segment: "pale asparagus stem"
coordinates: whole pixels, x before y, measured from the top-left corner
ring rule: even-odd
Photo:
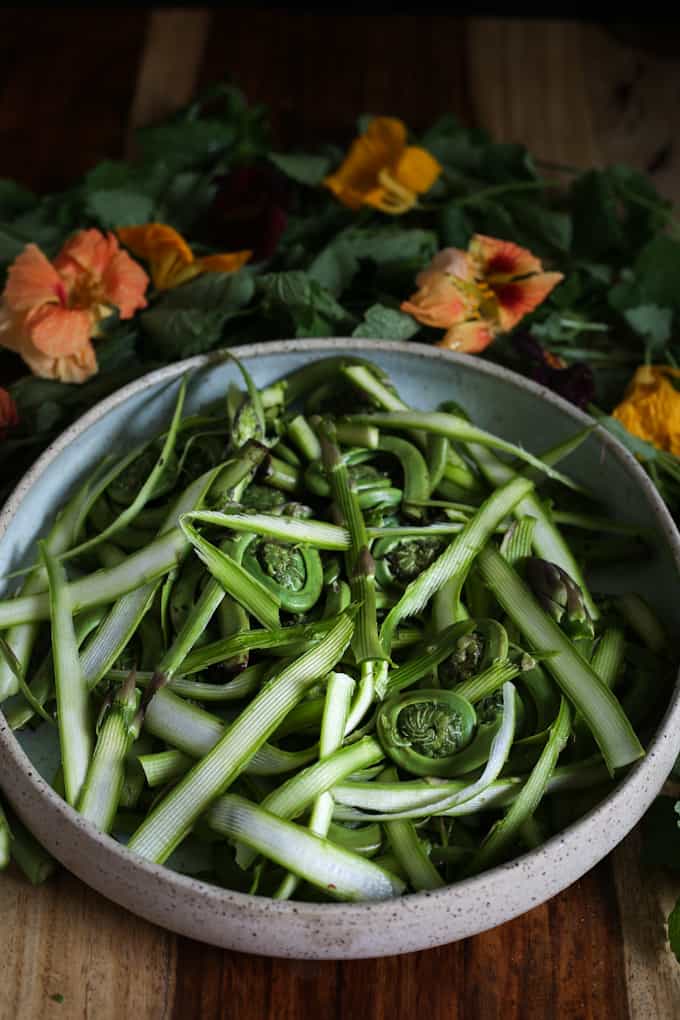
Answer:
[[[443,879],[429,857],[412,821],[407,820],[384,822],[385,829],[390,846],[401,868],[408,877],[412,888],[416,891],[439,888],[445,884]],[[391,768],[383,771],[381,777],[384,782],[397,781],[396,769]]]
[[[126,756],[130,746],[137,736],[141,727],[141,717],[136,718],[138,700],[135,685],[135,675],[133,671],[124,685],[118,689],[99,732],[94,754],[78,801],[78,810],[81,815],[93,823],[103,832],[109,832],[118,809],[125,775]]]
[[[431,598],[446,582],[455,577],[458,592],[462,587],[466,576],[475,559],[500,522],[534,486],[529,480],[517,477],[498,489],[484,502],[475,515],[441,555],[408,586],[395,606],[391,609],[382,626],[381,636],[384,647],[389,652],[395,630],[402,620],[419,612],[425,607]]]
[[[173,642],[158,664],[157,670],[165,682],[173,678],[184,660],[203,633],[225,597],[225,588],[213,577],[208,580],[195,605],[188,614]],[[220,545],[219,550],[224,553],[231,552],[235,562],[240,565],[244,550],[252,540],[252,536],[241,536],[238,540],[227,539]]]
[[[50,554],[44,543],[39,543],[48,576],[51,617],[52,642],[59,736],[64,777],[66,799],[73,808],[77,805],[90,763],[93,749],[93,731],[88,689],[80,667],[77,642],[73,620],[73,606],[63,566]]]
[[[582,491],[581,487],[566,476],[522,447],[502,439],[472,424],[461,416],[442,412],[423,412],[398,411],[394,412],[379,412],[371,414],[355,414],[348,416],[351,422],[400,431],[404,429],[415,429],[444,436],[454,441],[479,444],[492,447],[513,455],[540,471],[545,475],[576,491]]]
[[[600,748],[610,770],[627,765],[644,755],[644,751],[617,698],[600,680],[555,621],[544,612],[519,576],[495,548],[489,545],[479,554],[478,563],[483,577],[502,606],[528,641],[533,651],[546,655],[545,665],[587,723]]]
[[[67,552],[61,560],[70,559],[99,545],[127,526],[131,525],[153,495],[154,491],[171,455],[175,445],[185,399],[187,381],[185,376],[181,381],[173,415],[162,449],[155,464],[131,504],[118,513],[114,521],[104,530]]]
[[[117,600],[108,613],[106,618],[81,655],[81,667],[89,688],[93,688],[107,672],[128,643],[152,604],[161,581],[161,577],[132,591]],[[175,527],[181,514],[192,509],[202,501],[222,468],[218,467],[206,473],[190,484],[175,503],[159,530],[159,538]],[[186,555],[190,545],[185,542],[181,554]]]
[[[345,551],[352,548],[351,534],[345,527],[307,518],[302,519],[256,512],[244,512],[237,505],[233,511],[196,511],[183,515],[182,520],[186,522],[198,522],[226,528],[231,531],[242,532],[273,538],[280,541],[312,546],[318,549],[333,551]],[[462,522],[455,521],[437,523],[426,526],[411,526],[380,528],[366,528],[367,540],[383,537],[410,537],[457,534],[462,528]]]
[[[168,574],[179,565],[186,554],[189,545],[179,526],[170,526],[148,545],[124,559],[120,564],[110,569],[97,571],[67,585],[74,613],[95,606],[114,602],[122,596]],[[35,595],[0,601],[0,630],[20,623],[38,621],[49,618],[49,600],[45,592]],[[243,482],[243,471],[247,470],[252,475],[254,465],[227,462],[201,476],[183,493],[169,517],[176,523],[182,514],[194,508],[222,473],[227,473],[231,467],[239,470]],[[233,499],[236,486],[231,484],[228,499]]]
[[[192,525],[185,515],[180,523],[183,532],[197,554],[223,590],[259,621],[267,630],[280,626],[279,615],[280,601],[267,587],[254,577],[235,559],[204,538]]]
[[[465,870],[465,874],[475,874],[499,862],[512,844],[522,824],[531,818],[547,789],[549,781],[555,770],[559,756],[568,741],[571,730],[571,710],[566,699],[562,697],[560,710],[551,730],[550,737],[538,761],[528,778],[521,792],[502,819],[494,825],[481,847]]]
[[[43,706],[53,693],[53,663],[50,651],[36,670],[32,678],[30,689],[34,701]],[[105,611],[102,606],[79,614],[75,621],[76,639],[80,648],[91,632],[99,626],[104,615]],[[23,728],[36,714],[35,709],[25,699],[21,702],[4,708],[6,721],[12,730]]]
[[[129,847],[148,859],[162,863],[182,841],[197,819],[217,796],[224,792],[243,769],[253,755],[300,700],[311,686],[331,670],[345,650],[351,639],[354,627],[351,615],[347,613],[342,615],[328,635],[314,648],[284,668],[247,706],[216,745],[152,811],[131,838]]]
[[[125,595],[114,604],[99,630],[83,653],[82,668],[90,688],[94,687],[107,672],[135,632],[153,601],[162,579],[160,577],[147,585],[143,585]],[[228,496],[232,497],[241,493],[241,487],[251,478],[258,462],[259,450],[253,450],[243,463],[230,461],[206,472],[187,487],[174,504],[159,530],[159,538],[173,530],[183,515],[199,506],[207,495],[216,479],[227,485]],[[180,553],[181,559],[188,553],[190,546],[184,538]]]
[[[92,482],[87,482],[70,500],[52,527],[45,541],[47,548],[52,555],[58,556],[68,548],[74,539],[83,508],[87,503],[90,497]],[[7,641],[20,665],[23,675],[27,676],[29,661],[38,631],[37,622],[27,622],[11,627],[6,637]],[[0,703],[18,691],[18,682],[9,664],[4,658],[0,657]],[[46,572],[42,567],[30,574],[22,586],[21,592],[23,596],[30,597],[46,591],[48,586]]]
[[[334,502],[350,535],[350,548],[346,556],[346,563],[353,600],[359,605],[359,609],[352,647],[357,663],[373,660],[383,660],[387,658],[378,635],[376,608],[375,575],[375,565],[369,549],[369,541],[363,516],[355,490],[350,481],[347,466],[343,460],[335,440],[334,427],[328,423],[320,423],[319,430],[324,468]]]
[[[550,515],[537,495],[533,491],[517,503],[513,510],[514,516],[519,519],[529,516],[535,519],[533,539],[534,550],[541,557],[562,567],[581,588],[588,612],[592,620],[599,619],[599,611],[590,593],[581,569],[561,533],[552,520]],[[482,473],[489,482],[495,486],[504,485],[518,473],[500,459],[489,448],[471,442],[468,447]],[[544,455],[549,460],[551,450]]]
[[[153,759],[149,767],[156,778],[165,776],[165,770],[172,774],[169,778],[183,773],[184,755],[191,756],[190,767],[198,759],[208,754],[225,734],[226,728],[222,719],[187,701],[166,688],[158,689],[147,707],[144,719],[145,731],[169,744],[177,753],[169,752],[143,757]],[[288,751],[263,743],[244,767],[244,771],[254,774],[265,775],[279,774],[308,763],[318,754],[316,746],[298,751]]]
[[[231,794],[221,798],[209,814],[209,824],[228,839],[246,843],[254,850],[265,855],[335,898],[345,900],[378,900],[400,895],[405,889],[404,883],[396,876],[373,862],[287,821],[280,819],[238,796]]]
[[[123,595],[168,573],[180,563],[186,548],[184,536],[179,528],[175,528],[142,549],[125,558],[118,566],[104,570],[99,570],[67,584],[66,589],[74,613],[99,605],[113,602]],[[0,629],[22,623],[46,620],[50,615],[49,596],[46,592],[0,601]]]
[[[320,734],[319,755],[320,760],[327,757],[342,746],[351,700],[355,685],[353,678],[344,673],[332,672],[328,678],[326,690],[326,699]],[[317,835],[323,837],[327,836],[331,822],[334,804],[332,794],[327,791],[319,795],[313,806],[309,823],[310,830]],[[283,881],[275,894],[276,899],[288,899],[295,893],[299,879],[290,872]]]

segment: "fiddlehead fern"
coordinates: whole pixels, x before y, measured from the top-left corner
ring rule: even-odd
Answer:
[[[469,702],[450,691],[431,689],[395,695],[382,704],[377,715],[377,731],[384,749],[394,762],[414,775],[447,776],[454,757],[471,741],[477,722],[477,716],[474,708]]]
[[[247,571],[279,597],[281,608],[294,613],[303,613],[309,611],[316,603],[320,597],[323,585],[323,569],[318,551],[308,547],[299,547],[270,540],[255,543],[248,549],[243,558],[243,565]]]
[[[379,539],[372,550],[376,565],[376,579],[382,588],[397,587],[403,589],[436,559],[444,549],[446,542],[444,538],[430,537],[409,537],[400,539],[390,538]]]
[[[508,638],[504,627],[494,619],[476,621],[474,629],[461,636],[454,651],[439,667],[438,675],[441,685],[448,688],[454,686],[487,669],[495,660],[508,658]]]

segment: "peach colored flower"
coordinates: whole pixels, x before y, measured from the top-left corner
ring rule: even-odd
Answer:
[[[613,416],[619,420],[629,432],[661,449],[680,457],[680,393],[673,384],[671,378],[680,379],[680,370],[667,366],[642,365],[637,369],[627,388],[624,400],[613,410]]]
[[[345,206],[355,210],[366,204],[389,214],[401,214],[412,208],[417,203],[417,196],[429,190],[441,173],[442,167],[430,153],[419,147],[406,145],[407,134],[406,127],[399,119],[379,117],[372,119],[365,133],[354,140],[344,161],[336,171],[325,179],[324,183]]]
[[[157,290],[165,290],[173,288],[204,272],[235,272],[251,258],[252,251],[219,254],[196,258],[184,238],[170,226],[158,223],[150,223],[144,225],[118,228],[117,233],[119,240],[138,257],[148,262],[153,282]]]
[[[91,229],[79,232],[64,245],[54,262],[50,262],[36,245],[29,243],[10,267],[0,312],[0,344],[17,352],[36,375],[68,382],[82,382],[97,371],[96,355],[91,340],[100,334],[100,321],[117,309],[122,319],[131,318],[136,310],[146,306],[145,293],[149,280],[143,269],[121,250],[115,237]]]
[[[0,440],[5,438],[8,428],[16,426],[19,422],[19,417],[16,405],[10,393],[5,389],[0,386]]]
[[[442,328],[447,331],[439,346],[470,353],[477,353],[489,345],[498,334],[514,328],[524,316],[537,307],[563,278],[561,273],[543,271],[541,262],[530,252],[511,242],[477,234],[472,237],[467,251],[451,248],[442,250],[416,278],[419,290],[401,305],[402,309],[424,324]]]

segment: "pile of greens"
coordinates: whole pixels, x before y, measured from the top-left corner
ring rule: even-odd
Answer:
[[[670,205],[644,175],[622,166],[580,173],[563,167],[538,166],[522,145],[496,143],[482,131],[463,127],[451,116],[442,117],[418,140],[444,168],[425,200],[406,214],[394,218],[364,206],[358,213],[344,208],[321,182],[345,155],[337,145],[322,145],[313,153],[283,153],[273,150],[264,109],[249,107],[236,89],[220,85],[165,122],[139,131],[137,162],[102,162],[66,193],[37,197],[11,181],[0,181],[0,275],[29,241],[53,256],[71,233],[92,225],[103,230],[153,221],[167,223],[184,235],[197,253],[248,248],[255,253],[250,265],[233,276],[208,274],[158,296],[149,308],[126,323],[107,320],[97,348],[100,373],[80,387],[27,377],[11,386],[22,422],[0,446],[4,494],[49,441],[77,416],[108,393],[153,367],[220,347],[282,337],[360,336],[433,342],[442,336],[400,311],[399,304],[413,291],[415,276],[440,248],[465,247],[473,232],[514,240],[565,274],[565,281],[514,333],[498,340],[483,354],[545,383],[580,405],[612,409],[637,365],[649,361],[673,365],[678,361],[677,324],[680,307],[680,241]],[[647,464],[669,505],[675,510],[680,495],[676,474],[652,446],[629,435],[619,423],[605,417],[605,424]],[[17,372],[12,354],[0,353],[0,373]],[[555,368],[544,359],[545,350],[564,359],[567,367]],[[359,132],[371,118],[360,117]]]
[[[147,858],[228,888],[284,899],[373,900],[444,886],[535,848],[604,798],[643,750],[668,699],[674,661],[663,629],[639,595],[598,596],[587,588],[588,536],[603,526],[590,496],[557,465],[587,437],[589,429],[538,456],[474,425],[459,406],[447,402],[435,411],[412,410],[380,368],[360,358],[335,356],[315,361],[258,391],[241,365],[246,391],[233,384],[217,405],[185,415],[186,377],[178,387],[174,413],[165,430],[119,458],[106,457],[62,509],[16,596],[0,602],[0,701],[11,728],[59,740],[51,781],[73,808]],[[10,821],[0,825],[0,842],[34,878],[45,875],[45,858]],[[641,539],[636,527],[611,523],[618,535]]]

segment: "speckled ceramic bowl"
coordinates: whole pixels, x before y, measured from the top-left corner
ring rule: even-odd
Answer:
[[[656,796],[680,749],[680,693],[677,689],[647,753],[606,801],[539,849],[457,885],[379,903],[351,905],[280,902],[223,890],[146,862],[80,818],[40,776],[34,751],[30,759],[7,727],[0,711],[0,784],[19,815],[54,856],[89,885],[130,910],[179,933],[220,946],[262,954],[303,958],[350,958],[395,954],[426,948],[469,936],[501,923],[548,899],[583,875],[627,834]],[[300,340],[252,345],[232,352],[246,361],[259,386],[316,357],[346,352],[369,356],[390,372],[405,399],[417,407],[430,408],[443,399],[459,399],[478,423],[536,451],[549,447],[590,421],[570,405],[541,388],[491,364],[428,347],[368,340]],[[166,419],[174,399],[178,377],[189,368],[199,368],[192,383],[189,406],[194,408],[224,392],[225,383],[237,377],[234,365],[197,357],[153,373],[122,389],[89,412],[52,444],[19,485],[0,516],[0,576],[26,561],[29,551],[71,489],[105,450],[126,447]],[[680,619],[678,592],[680,538],[653,486],[631,456],[607,434],[597,429],[568,461],[567,469],[601,496],[611,513],[647,526],[654,534],[654,555],[630,579],[620,574],[610,584],[638,589],[651,600],[671,628],[677,630]]]

